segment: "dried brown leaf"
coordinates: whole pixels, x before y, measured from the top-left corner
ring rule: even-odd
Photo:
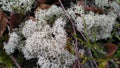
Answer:
[[[5,13],[1,10],[0,11],[0,36],[1,38],[3,34],[6,29],[7,25],[11,26],[10,27],[10,31],[12,31],[12,29],[16,27],[20,24],[20,18],[21,20],[20,15],[21,14],[13,13],[11,14],[9,20],[8,19]]]
[[[103,14],[104,14],[104,11],[102,9],[94,7],[84,6],[84,9],[87,11],[93,11],[94,13]]]
[[[9,19],[10,23],[10,26],[11,30],[16,27],[20,24],[20,20],[21,20],[20,14],[16,13],[11,13],[10,20]]]
[[[107,50],[107,55],[105,56],[110,57],[116,52],[116,51],[118,47],[117,46],[117,45],[110,43],[108,44],[105,45],[105,46]]]
[[[3,11],[1,9],[0,12],[0,36],[1,38],[5,30],[7,25],[9,22],[7,17]]]
[[[93,11],[94,13],[103,14],[104,14],[104,11],[102,9],[91,6],[88,6],[84,4],[86,3],[82,0],[80,1],[78,1],[78,5],[83,6],[86,11]]]

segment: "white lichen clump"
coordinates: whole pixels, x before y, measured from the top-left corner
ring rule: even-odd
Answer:
[[[83,7],[78,5],[75,5],[73,6],[67,10],[69,15],[74,19],[76,19],[79,15],[82,16],[86,13],[84,13],[84,8]]]
[[[49,9],[41,10],[43,9],[38,9],[35,13],[35,17],[36,21],[30,20],[25,21],[24,26],[21,25],[21,28],[20,28],[16,31],[10,34],[9,42],[4,44],[4,48],[8,54],[14,53],[15,49],[18,48],[18,50],[22,51],[26,59],[38,58],[38,60],[37,64],[42,68],[70,68],[74,62],[76,58],[76,57],[67,51],[67,49],[65,50],[66,45],[67,41],[67,34],[64,28],[66,24],[67,20],[65,17],[65,15],[61,7],[58,7],[54,5],[52,5]],[[95,41],[108,38],[111,36],[111,33],[113,29],[117,15],[113,14],[115,13],[111,11],[112,14],[109,13],[105,15],[106,14],[96,14],[92,12],[85,12],[84,8],[81,6],[75,5],[68,9],[67,8],[68,13],[71,17],[72,20],[74,20],[74,23],[77,30],[84,33],[85,37],[88,37],[91,41]],[[2,9],[13,12],[21,12],[22,8],[26,12],[29,10],[34,0],[10,0],[12,1],[7,0],[3,0],[1,1],[2,5]],[[100,0],[95,0],[95,4],[98,4],[98,7],[104,8],[105,5],[108,4],[108,0],[102,1],[104,0],[98,1]],[[85,51],[79,49],[79,53],[81,53],[81,55],[84,55]],[[116,7],[118,7],[118,4],[117,6],[115,2],[112,6],[115,8]],[[114,9],[120,11],[118,9]]]
[[[35,58],[39,58],[38,64],[42,67],[41,68],[67,68],[71,65],[72,65],[75,60],[75,56],[72,55],[64,49],[66,44],[67,36],[66,38],[66,33],[64,29],[65,23],[62,18],[58,19],[56,20],[54,25],[52,26],[54,27],[49,27],[51,26],[46,23],[46,25],[39,27],[41,26],[37,27],[42,31],[34,31],[34,32],[31,37],[27,38],[25,46],[23,49],[24,56],[28,59]],[[38,21],[37,23],[41,23],[41,24],[38,25],[43,25],[42,24],[41,22]]]
[[[115,18],[113,17],[108,16],[110,15],[100,15],[94,14],[96,15],[92,14],[87,14],[83,17],[78,17],[76,20],[77,24],[76,24],[78,32],[79,31],[83,31],[85,34],[84,30],[86,30],[86,33],[90,40],[94,41],[102,39],[105,39],[111,36],[111,31],[113,30],[113,26],[115,23]]]
[[[114,12],[116,15],[120,15],[120,6],[118,1],[116,0],[115,1],[113,0],[109,1],[111,0],[95,0],[95,5],[99,8],[104,10],[108,13]]]
[[[62,8],[58,7],[54,5],[53,5],[48,9],[43,9],[45,10],[39,9],[38,10],[35,15],[36,19],[39,20],[46,20],[46,21],[50,19],[51,18],[55,18],[53,17],[57,18],[63,16],[63,13]]]
[[[112,1],[111,6],[113,9],[112,11],[119,16],[120,16],[120,7],[119,3],[115,2],[113,2]]]
[[[28,20],[24,26],[22,32],[25,37],[26,37],[26,41],[25,45],[22,50],[26,59],[36,58],[40,59],[38,61],[38,65],[42,68],[68,68],[74,63],[75,59],[76,59],[74,55],[71,54],[67,51],[65,49],[67,39],[67,35],[65,29],[64,29],[66,22],[66,20],[62,18],[60,17],[62,17],[62,13],[63,13],[61,8],[54,5],[52,6],[47,10],[41,10],[40,8],[40,10],[36,12],[35,17],[37,21]],[[52,24],[53,26],[49,25],[47,21],[52,18],[54,18],[52,17],[56,16],[56,19],[51,22],[53,22]]]
[[[37,22],[31,20],[27,20],[25,23],[24,28],[23,26],[22,32],[23,34],[26,38],[31,36],[35,30],[36,26],[36,24]]]
[[[20,39],[18,35],[14,32],[10,34],[10,37],[8,42],[6,43],[4,43],[4,48],[8,55],[9,54],[14,53],[14,52],[16,48],[19,44]]]
[[[86,34],[90,40],[94,41],[108,38],[109,36],[110,38],[111,32],[113,29],[113,27],[115,23],[116,15],[112,14],[114,15],[109,14],[111,15],[107,14],[109,15],[102,14],[102,15],[92,13],[94,12],[85,13],[83,8],[82,7],[82,6],[79,7],[75,6],[77,7],[73,6],[75,7],[68,9],[69,13],[74,21],[75,21],[76,26],[78,31],[82,31],[83,33],[87,33]],[[86,32],[84,31],[86,28]]]
[[[7,11],[20,13],[25,12],[26,12],[31,9],[31,5],[33,4],[34,0],[1,0],[0,2],[2,5],[1,9],[2,7],[2,9]]]
[[[95,0],[95,5],[101,8],[104,8],[106,6],[110,6],[110,1],[108,0]]]

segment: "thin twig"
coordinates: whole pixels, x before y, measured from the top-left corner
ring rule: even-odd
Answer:
[[[91,68],[93,68],[95,64],[95,67],[96,68],[98,68],[98,66],[95,60],[94,60],[90,61]],[[87,47],[87,49],[86,49],[89,56],[92,57],[93,57],[92,52],[91,54],[91,49]],[[94,63],[94,65],[91,63],[92,62]]]
[[[12,55],[10,55],[10,57],[13,62],[17,67],[17,68],[21,68],[21,67],[14,56]]]
[[[72,25],[72,28],[75,34],[76,34],[76,31],[75,26],[72,20],[71,19],[71,18],[67,12],[66,11],[61,1],[62,0],[59,0],[61,6],[65,14],[68,18]],[[78,68],[82,67],[82,66],[79,60],[79,56],[78,45],[77,47],[78,42],[76,38],[75,39],[75,50],[77,59],[78,67]]]
[[[62,0],[59,0],[61,6],[65,14],[68,18],[72,25],[73,30],[76,35],[75,25],[71,19],[70,15],[68,14],[63,5],[61,1]],[[79,54],[77,45],[78,43],[76,37],[75,39],[76,43],[75,44],[76,55],[78,59],[77,58],[78,65],[80,64],[81,65],[79,59]],[[87,53],[91,56],[89,57],[93,57],[91,52],[90,48],[87,48]],[[81,31],[79,31],[84,40],[87,41],[87,40],[84,35]],[[95,61],[93,59],[93,63],[95,64],[96,68],[98,68],[98,67]],[[94,65],[90,65],[93,67]],[[79,67],[80,67],[80,66],[79,66]]]

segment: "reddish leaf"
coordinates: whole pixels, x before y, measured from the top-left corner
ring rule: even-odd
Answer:
[[[4,12],[2,11],[0,11],[0,38],[2,36],[7,26],[7,23],[10,27],[10,30],[11,32],[13,28],[17,27],[20,23],[20,19],[21,19],[19,14],[15,13],[11,14],[9,21],[8,19]]]
[[[108,44],[105,45],[105,46],[107,50],[107,55],[105,56],[110,57],[114,54],[118,47],[117,46],[117,45],[110,43]]]
[[[20,14],[16,13],[11,13],[10,18],[9,22],[10,20],[10,26],[11,30],[16,27],[20,24],[20,18],[21,20]]]
[[[94,7],[84,6],[84,9],[87,11],[93,11],[94,13],[103,14],[104,14],[104,11],[101,9]]]
[[[8,23],[8,19],[4,12],[0,10],[0,36],[1,38],[5,30]]]
[[[85,2],[82,0],[80,2],[79,0],[77,4],[81,6],[83,6],[86,11],[93,11],[94,13],[103,14],[104,12],[102,9],[90,6],[85,5]]]
[[[51,5],[49,5],[44,3],[40,3],[35,10],[36,13],[39,9],[49,9]]]

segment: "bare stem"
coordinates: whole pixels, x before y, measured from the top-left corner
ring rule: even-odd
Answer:
[[[75,23],[74,25],[74,23],[71,19],[70,15],[68,13],[65,9],[61,1],[62,0],[59,0],[61,6],[65,14],[69,20],[72,25],[73,30],[76,35]],[[82,67],[82,66],[79,60],[79,54],[77,45],[78,43],[77,39],[75,37],[75,48],[77,59],[78,65],[81,65],[79,66],[78,67],[78,68]],[[89,57],[93,57],[91,52],[90,48],[87,48],[87,53],[91,56]],[[86,42],[87,40],[84,35],[81,31],[79,31],[81,35],[84,39]],[[95,64],[96,68],[98,68],[98,67],[95,61],[92,62]],[[75,62],[74,68],[77,64]],[[92,64],[91,66],[93,66]]]
[[[75,34],[76,34],[76,31],[75,26],[72,20],[71,19],[71,18],[65,9],[61,1],[62,0],[59,0],[61,6],[65,14],[68,18],[72,25],[72,28]],[[74,45],[76,54],[78,66],[78,68],[82,67],[81,66],[81,64],[79,60],[79,56],[78,45],[77,47],[78,42],[76,38],[75,39],[75,47]]]
[[[13,62],[17,67],[17,68],[21,68],[21,67],[14,56],[12,55],[10,55],[10,57]]]

